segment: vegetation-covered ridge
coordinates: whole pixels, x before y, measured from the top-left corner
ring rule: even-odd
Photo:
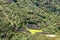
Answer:
[[[60,0],[0,0],[0,40],[59,40],[60,38]],[[43,30],[43,32],[47,32],[51,34],[55,34],[58,36],[55,38],[50,38],[46,37],[43,35],[38,33],[34,33],[34,35],[31,35],[30,31],[28,30],[27,29],[28,27],[31,31],[32,29],[35,30]],[[33,33],[32,30],[31,32]]]

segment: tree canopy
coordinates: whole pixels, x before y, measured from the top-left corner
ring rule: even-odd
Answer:
[[[60,31],[60,1],[59,0],[0,0],[0,34],[1,35],[0,38],[1,40],[5,40],[6,39],[6,40],[20,40],[21,35],[23,35],[22,37],[21,40],[35,40],[35,39],[33,39],[33,37],[30,38],[30,37],[29,38],[27,37],[29,35],[29,32],[27,32],[27,30],[25,28],[26,28],[26,26],[27,24],[33,24],[35,25],[38,26],[38,29],[42,29],[43,31],[46,31],[52,34],[55,34]],[[23,28],[26,30],[26,35],[23,32],[20,32],[20,29]],[[38,38],[36,40],[41,40]],[[42,40],[45,40],[45,39],[42,39]],[[49,39],[46,39],[46,40],[49,40]],[[23,39],[23,37],[25,38]],[[20,35],[20,36],[19,35]],[[24,36],[25,35],[25,36]],[[35,37],[35,36],[34,36]],[[16,37],[16,38],[15,38]],[[19,37],[19,38],[18,37]]]

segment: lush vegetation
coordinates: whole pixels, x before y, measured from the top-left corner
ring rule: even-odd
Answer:
[[[60,0],[0,0],[0,40],[59,40],[60,38],[60,31],[59,33],[60,29]],[[46,37],[43,35],[37,33],[33,35],[27,30],[27,24],[33,24],[37,25],[38,28],[35,29],[39,29],[50,33],[51,34],[55,34],[58,36],[55,38],[50,38]]]

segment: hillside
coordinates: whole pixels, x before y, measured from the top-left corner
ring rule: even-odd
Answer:
[[[60,33],[59,35],[60,31],[59,33],[60,29],[60,1],[58,0],[0,0],[0,39],[3,40],[59,40],[60,38],[59,39],[60,35]],[[44,35],[40,34],[39,33],[38,31],[37,33],[32,35],[30,31],[29,33],[30,30],[27,30],[27,28],[35,30],[42,30],[44,32],[48,32],[50,34],[54,34],[58,36],[55,38],[49,38],[44,36],[45,34]]]

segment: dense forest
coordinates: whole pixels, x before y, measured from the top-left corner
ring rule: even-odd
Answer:
[[[60,0],[0,0],[0,40],[60,40]],[[48,34],[46,33],[51,34],[58,35],[54,38],[50,38],[45,36],[45,33]],[[30,29],[35,30],[39,31],[37,30],[41,30],[44,32],[40,33],[42,32],[37,32],[34,34],[30,34],[32,33],[28,30]]]

